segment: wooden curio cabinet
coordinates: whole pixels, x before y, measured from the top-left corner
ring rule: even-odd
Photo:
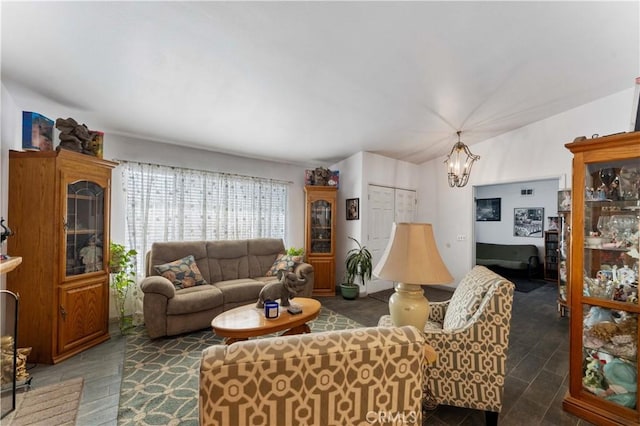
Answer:
[[[20,347],[33,347],[28,361],[43,363],[57,363],[108,339],[109,292],[107,264],[109,253],[109,233],[111,173],[116,163],[66,150],[48,152],[25,152],[9,151],[9,209],[7,222],[15,234],[8,240],[8,252],[23,258],[22,266],[7,276],[7,288],[20,295],[21,307],[19,314],[18,342]]]
[[[306,261],[314,267],[314,283],[313,296],[328,296],[335,295],[336,284],[335,279],[335,233],[337,188],[333,186],[305,186],[305,245]]]
[[[564,409],[594,424],[605,425],[613,424],[632,425],[640,424],[640,409],[638,387],[638,316],[640,309],[638,302],[638,266],[640,259],[640,131],[570,143],[565,146],[573,153],[573,172],[571,221],[570,280],[570,381],[569,392],[563,403]]]

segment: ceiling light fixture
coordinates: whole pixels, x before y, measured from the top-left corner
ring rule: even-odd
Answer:
[[[469,150],[468,146],[461,142],[460,139],[461,131],[457,131],[458,141],[454,146],[444,162],[447,166],[448,176],[448,182],[450,187],[463,187],[467,184],[473,163],[481,157],[473,154]]]

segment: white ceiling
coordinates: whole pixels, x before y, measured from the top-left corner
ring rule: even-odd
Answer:
[[[248,156],[304,164],[329,164],[363,150],[418,163],[447,154],[461,128],[464,142],[470,145],[630,87],[640,72],[640,2],[91,2],[1,2],[1,75],[3,83],[20,108],[41,112],[51,111],[84,122],[92,129],[119,134]]]

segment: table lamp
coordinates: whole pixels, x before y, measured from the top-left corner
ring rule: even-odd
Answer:
[[[431,224],[421,223],[393,223],[390,239],[381,259],[374,269],[373,274],[380,278],[395,281],[395,293],[390,296],[389,307],[392,321],[395,326],[412,325],[422,331],[427,321],[430,309],[428,301],[420,285],[447,284],[454,280],[443,262],[436,245]]]

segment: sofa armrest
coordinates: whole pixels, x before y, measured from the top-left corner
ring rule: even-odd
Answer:
[[[314,284],[314,270],[312,265],[307,263],[298,263],[295,268],[293,272],[300,278],[304,278],[306,281],[304,288],[297,296],[304,297],[311,297],[313,292]]]
[[[169,299],[174,297],[176,293],[175,286],[168,279],[161,276],[150,276],[143,279],[140,285],[141,289],[144,293],[154,293],[162,295]]]

